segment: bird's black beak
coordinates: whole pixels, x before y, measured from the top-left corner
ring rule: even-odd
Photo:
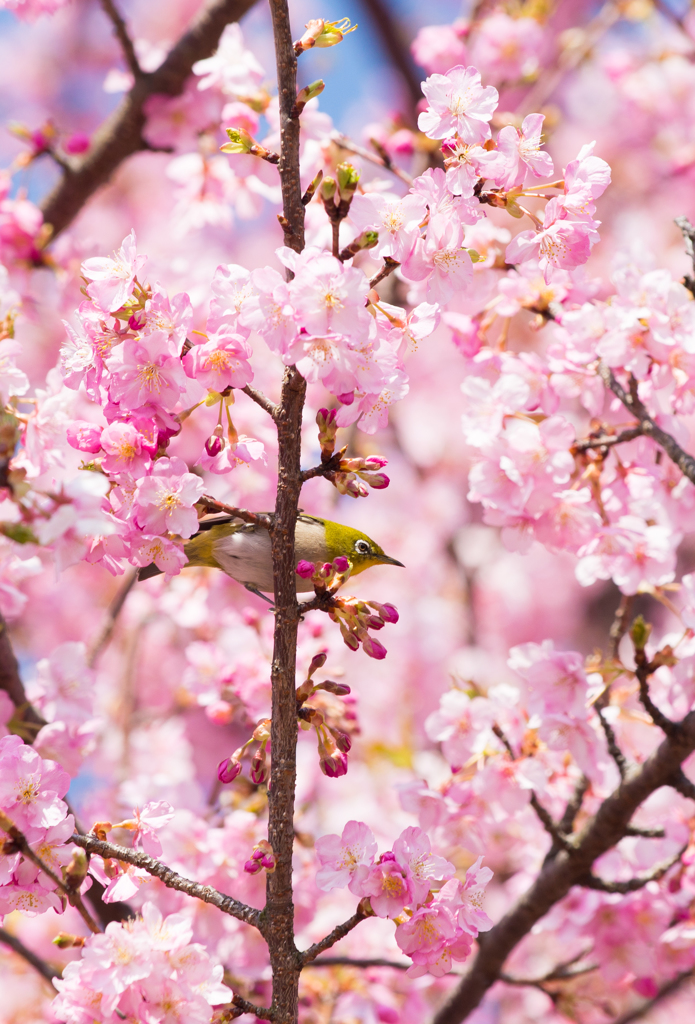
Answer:
[[[385,555],[380,557],[380,562],[397,566],[401,567],[405,567],[403,563],[395,559]]]

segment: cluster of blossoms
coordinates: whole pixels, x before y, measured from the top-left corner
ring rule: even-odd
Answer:
[[[327,834],[316,841],[316,853],[320,866],[316,878],[318,887],[325,890],[346,887],[355,895],[367,900],[370,911],[378,917],[392,919],[396,924],[395,936],[398,947],[414,961],[407,973],[413,978],[430,973],[439,977],[449,971],[453,960],[463,961],[468,957],[478,933],[490,929],[492,923],[481,907],[484,890],[492,875],[490,869],[481,867],[481,858],[468,868],[463,882],[454,877],[455,867],[443,858],[432,854],[430,840],[424,831],[417,827],[406,828],[393,845],[393,849],[377,857],[377,843],[371,830],[363,822],[349,821],[340,836]]]
[[[230,1003],[232,992],[223,982],[223,967],[213,961],[202,945],[192,942],[192,921],[181,912],[164,917],[154,904],[146,903],[142,909],[142,916],[124,923],[113,922],[107,925],[105,932],[87,939],[80,960],[69,964],[55,984],[59,993],[54,1003],[56,1018],[69,1024],[83,1024],[86,1020],[104,1023],[127,1018],[145,1024],[153,1020],[180,1019],[205,1024],[211,1020],[211,1007]]]
[[[42,914],[50,908],[59,912],[64,909],[64,902],[55,880],[21,852],[12,839],[9,830],[13,827],[21,833],[41,862],[62,882],[62,869],[70,864],[72,850],[66,844],[74,830],[74,819],[63,800],[70,783],[69,775],[58,764],[44,759],[17,735],[5,735],[0,741],[0,827],[3,831],[4,842],[0,855],[0,913],[8,914],[15,910],[31,915]]]

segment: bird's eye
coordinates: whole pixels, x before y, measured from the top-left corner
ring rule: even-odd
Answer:
[[[360,539],[355,542],[355,548],[356,552],[360,554],[365,555],[369,554],[371,550],[368,542],[362,539]]]

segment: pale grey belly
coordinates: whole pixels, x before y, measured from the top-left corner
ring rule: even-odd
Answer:
[[[274,593],[270,536],[266,530],[260,529],[253,531],[239,531],[220,539],[213,544],[214,557],[225,573],[242,584],[249,584],[262,592]],[[296,576],[296,590],[300,593],[314,591],[311,582]]]

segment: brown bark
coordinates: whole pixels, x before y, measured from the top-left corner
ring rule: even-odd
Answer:
[[[61,178],[42,204],[45,223],[52,224],[54,237],[70,225],[83,206],[99,187],[106,183],[120,164],[131,155],[149,148],[142,135],[146,120],[143,108],[148,98],[154,94],[180,95],[194,63],[214,53],[223,30],[228,23],[239,20],[257,0],[212,0],[196,18],[189,29],[174,46],[161,66],[153,73],[141,73],[120,105],[95,133],[90,149],[81,160],[72,161],[64,169]]]
[[[296,593],[294,538],[302,480],[300,463],[302,415],[307,383],[293,365],[284,371],[281,399],[274,416],[278,434],[278,480],[275,513],[271,534],[275,589],[275,624],[272,669],[271,769],[268,836],[276,858],[276,870],[267,877],[267,897],[261,925],[268,945],[273,977],[272,1011],[277,1024],[296,1024],[298,1012],[298,984],[301,962],[294,940],[294,913],[292,883],[293,825],[296,773],[297,720],[295,691],[297,633],[299,614]],[[293,46],[287,0],[270,0],[276,55],[281,133],[280,174],[283,202],[283,225],[285,244],[299,252],[304,248],[304,215],[299,170],[299,119],[292,116],[296,100],[296,57]]]

